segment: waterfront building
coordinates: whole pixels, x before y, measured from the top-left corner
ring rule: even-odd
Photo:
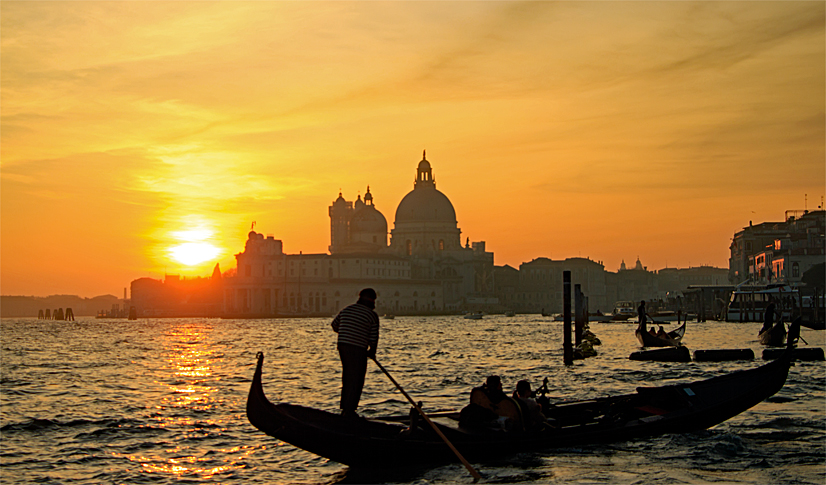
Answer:
[[[784,222],[768,222],[754,225],[750,222],[748,227],[735,233],[730,246],[729,282],[736,285],[746,282],[754,284],[783,283],[800,283],[803,274],[813,266],[824,261],[826,242],[826,211],[786,211]]]
[[[496,276],[502,280],[496,286],[498,299],[503,307],[517,312],[528,313],[561,313],[563,309],[563,271],[571,271],[572,285],[579,284],[582,292],[588,297],[591,310],[610,307],[606,297],[606,273],[602,263],[579,257],[557,260],[541,257],[526,263],[521,264],[518,271],[508,266],[497,268]]]
[[[705,265],[686,268],[664,268],[657,271],[655,280],[656,286],[656,295],[658,299],[665,300],[673,298],[691,286],[726,286],[728,283],[728,269]]]
[[[222,313],[221,295],[222,291],[222,276],[217,263],[211,277],[182,278],[178,275],[165,275],[163,280],[148,278],[139,278],[131,282],[131,306],[135,307],[138,318],[151,317],[219,317]]]

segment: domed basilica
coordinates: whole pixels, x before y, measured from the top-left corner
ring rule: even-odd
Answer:
[[[390,253],[402,256],[435,256],[446,251],[462,250],[460,239],[461,232],[458,226],[455,210],[447,196],[437,190],[430,163],[426,158],[426,151],[418,166],[413,190],[402,199],[396,211],[394,228],[391,232]],[[331,221],[331,244],[329,248],[332,254],[350,252],[387,252],[387,221],[373,204],[373,197],[368,186],[363,202],[359,196],[355,202],[347,202],[340,193],[329,209]]]
[[[469,306],[495,302],[493,295],[493,254],[485,251],[485,242],[468,242],[463,248],[455,210],[448,197],[437,189],[431,165],[424,154],[418,165],[413,189],[399,203],[389,241],[387,220],[374,204],[374,196],[368,185],[363,201],[360,195],[355,201],[346,201],[341,192],[329,207],[330,227],[329,254],[283,254],[281,241],[252,232],[244,251],[236,255],[237,277],[225,284],[224,310],[226,314],[248,315],[283,315],[332,314],[351,302],[361,288],[371,286],[378,291],[377,309],[380,313],[409,314],[438,313],[461,310]]]

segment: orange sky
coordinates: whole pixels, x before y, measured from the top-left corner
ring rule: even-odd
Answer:
[[[437,186],[454,203],[463,239],[485,240],[497,263],[517,266],[536,257],[591,257],[613,271],[639,257],[649,269],[706,264],[727,267],[729,238],[750,221],[782,220],[785,209],[817,208],[825,191],[826,5],[822,2],[507,2],[1,2],[2,69],[0,73],[0,292],[5,295],[120,294],[134,278],[208,275],[215,262],[230,270],[250,228],[283,240],[285,252],[325,252],[330,241],[327,208],[340,191],[351,201],[368,186],[392,229],[396,205],[411,188],[422,149],[427,149]],[[175,261],[171,248],[187,243],[216,248],[217,254],[198,266]]]

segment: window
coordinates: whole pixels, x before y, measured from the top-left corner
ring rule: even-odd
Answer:
[[[792,266],[792,277],[799,277],[800,275],[800,270],[799,265],[796,261]]]
[[[442,251],[445,249],[444,240],[441,240],[440,238],[438,248],[441,252]]]
[[[406,252],[408,256],[412,255],[412,244],[410,240],[409,239],[406,243]]]

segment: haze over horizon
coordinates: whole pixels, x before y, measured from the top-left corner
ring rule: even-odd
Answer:
[[[250,226],[283,241],[285,253],[324,253],[330,243],[328,207],[341,191],[348,201],[369,189],[392,230],[397,204],[413,188],[416,166],[426,148],[437,186],[454,204],[463,240],[485,241],[497,264],[515,266],[536,258],[590,257],[612,271],[639,258],[648,269],[710,265],[727,268],[730,237],[750,222],[782,221],[786,210],[817,209],[826,190],[826,3],[810,2],[3,2],[0,20],[0,293],[7,295],[120,295],[133,279],[169,275],[208,276],[217,262],[223,271],[235,267],[233,255],[242,251]]]

